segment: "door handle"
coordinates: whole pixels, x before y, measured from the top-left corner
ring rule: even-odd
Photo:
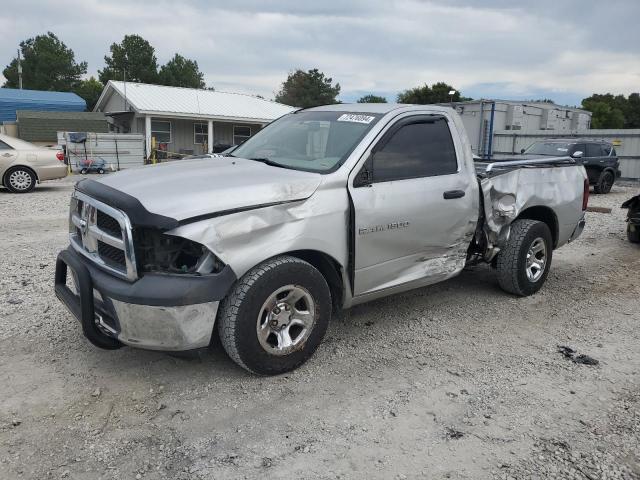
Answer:
[[[446,199],[452,199],[461,198],[465,196],[465,191],[461,190],[450,190],[452,191],[447,191],[443,193],[443,198]]]

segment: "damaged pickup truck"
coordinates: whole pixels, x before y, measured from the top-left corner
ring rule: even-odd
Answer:
[[[215,326],[228,356],[250,372],[267,375],[288,372],[305,362],[318,348],[334,310],[453,278],[469,263],[487,262],[497,271],[497,283],[510,294],[528,296],[542,288],[550,268],[553,250],[575,239],[583,229],[589,186],[584,167],[568,157],[486,163],[475,162],[462,122],[454,111],[446,107],[381,104],[338,105],[301,110],[282,117],[221,158],[176,162],[126,171],[96,180],[79,181],[70,205],[70,246],[57,257],[55,293],[81,323],[85,336],[96,346],[112,350],[124,345],[150,349],[177,351],[208,347]]]

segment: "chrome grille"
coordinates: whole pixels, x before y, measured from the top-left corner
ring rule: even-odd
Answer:
[[[116,275],[132,281],[137,279],[137,274],[135,266],[135,256],[132,239],[130,222],[127,216],[121,211],[96,200],[76,190],[71,199],[69,228],[70,232],[70,241],[73,248],[102,268]]]

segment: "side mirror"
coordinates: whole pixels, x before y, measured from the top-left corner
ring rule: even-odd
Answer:
[[[576,151],[570,155],[571,157],[575,159],[579,159],[583,157],[583,152],[581,151]]]
[[[523,147],[520,151],[521,154],[524,154],[525,153],[525,149]]]

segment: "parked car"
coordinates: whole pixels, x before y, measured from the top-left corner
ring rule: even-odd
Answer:
[[[621,207],[628,210],[627,215],[627,236],[629,241],[633,243],[640,243],[640,195],[636,195],[622,204]]]
[[[24,193],[29,192],[35,188],[36,184],[42,181],[63,178],[67,175],[67,166],[64,162],[64,153],[60,150],[40,147],[16,138],[0,134],[0,177],[3,186],[13,193]]]
[[[587,172],[590,184],[594,189],[594,193],[601,194],[609,193],[616,179],[620,177],[619,162],[615,148],[609,142],[589,139],[554,139],[536,142],[520,152],[527,156],[538,156],[542,155],[557,156],[567,155],[576,158],[581,158]]]
[[[113,349],[126,345],[157,350],[186,350],[209,346],[215,324],[227,354],[239,365],[256,374],[278,374],[297,368],[313,354],[325,334],[333,310],[453,278],[469,263],[485,262],[495,266],[499,286],[513,295],[524,296],[538,292],[548,275],[554,250],[578,237],[583,229],[589,189],[585,168],[567,157],[504,161],[497,163],[475,162],[460,116],[448,107],[381,104],[339,104],[297,111],[273,122],[223,158],[171,163],[122,172],[98,179],[78,182],[70,204],[70,246],[57,257],[55,293],[81,323],[85,336],[98,347]]]

